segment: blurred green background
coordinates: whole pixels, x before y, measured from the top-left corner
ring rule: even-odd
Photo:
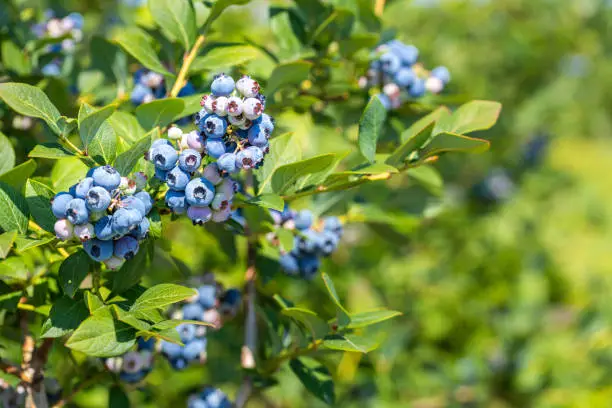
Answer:
[[[473,99],[499,100],[504,106],[499,124],[480,136],[492,141],[492,150],[484,154],[443,157],[435,165],[446,182],[439,196],[405,178],[374,184],[342,197],[361,204],[336,203],[330,212],[352,214],[348,220],[358,220],[362,208],[374,206],[384,212],[405,214],[388,222],[349,223],[339,251],[324,266],[352,312],[383,306],[402,311],[405,315],[379,326],[382,348],[364,357],[347,354],[329,358],[337,384],[338,407],[609,407],[612,403],[612,305],[612,262],[609,255],[612,236],[612,166],[612,96],[612,40],[609,35],[612,21],[612,6],[606,0],[389,0],[383,16],[384,28],[402,40],[418,46],[427,65],[447,65],[454,77],[442,102],[456,104]],[[239,352],[243,337],[237,320],[210,337],[208,365],[174,373],[161,357],[144,387],[130,394],[135,407],[161,407],[182,405],[187,394],[208,382],[233,395],[240,380]],[[146,275],[150,281],[185,281],[189,276],[212,270],[228,286],[242,284],[244,254],[221,248],[211,235],[179,222],[165,230],[167,253],[160,253],[156,269]],[[313,151],[346,150],[356,135],[356,125],[339,130],[313,116],[284,111],[276,117],[282,128],[296,133],[306,149]],[[274,44],[267,18],[267,4],[291,4],[287,1],[257,1],[247,10],[232,11],[218,23],[217,38],[236,38],[246,33]],[[252,407],[321,407],[325,405],[308,394],[287,367],[277,377],[280,384],[253,398]],[[307,283],[275,275],[261,288],[264,293],[279,291],[299,304],[320,310],[326,293],[321,280]],[[504,199],[483,199],[481,187],[491,173],[507,176]],[[107,385],[100,385],[78,395],[74,402],[82,407],[106,407]],[[549,143],[538,165],[526,166],[524,156],[527,142],[544,133]],[[61,6],[101,18],[108,2],[66,2]],[[53,355],[51,372],[58,377],[68,378],[73,368],[60,352]],[[266,60],[260,60],[251,69],[266,71]],[[121,10],[121,19],[132,19],[132,11]],[[323,197],[314,203],[321,206],[327,198]],[[296,205],[310,206],[309,200]]]

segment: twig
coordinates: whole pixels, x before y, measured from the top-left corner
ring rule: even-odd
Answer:
[[[245,407],[247,402],[251,395],[253,390],[253,385],[250,377],[245,377],[245,378],[239,390],[235,399],[235,408],[241,408]]]
[[[195,43],[189,52],[185,57],[183,63],[176,80],[168,96],[171,97],[176,97],[180,91],[183,87],[187,77],[191,65],[195,59],[201,47],[204,43],[205,39],[204,35],[200,35],[196,40]]]
[[[376,0],[376,2],[374,8],[374,12],[376,16],[381,17],[382,17],[383,14],[386,1],[387,0]]]
[[[24,373],[20,367],[7,362],[2,360],[0,360],[0,371],[18,378],[25,382],[29,379],[28,378],[24,376]]]

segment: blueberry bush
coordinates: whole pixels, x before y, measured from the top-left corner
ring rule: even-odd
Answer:
[[[443,60],[431,71],[418,61],[420,44],[399,40],[382,21],[386,1],[344,0],[251,1],[247,0],[169,0],[89,2],[41,2],[14,0],[0,3],[0,145],[4,159],[0,165],[0,398],[6,407],[112,406],[173,406],[204,407],[285,406],[345,405],[368,387],[359,387],[362,375],[372,374],[368,355],[381,349],[390,360],[395,356],[385,345],[407,329],[400,317],[406,310],[346,300],[336,286],[353,266],[357,270],[402,248],[381,247],[381,242],[403,242],[442,213],[440,204],[418,214],[411,208],[441,194],[440,162],[462,163],[489,148],[489,142],[474,133],[493,128],[501,112],[500,102],[453,97],[453,60]],[[473,190],[489,204],[505,201],[513,183],[496,171]],[[363,228],[384,238],[367,251],[359,233]],[[381,264],[374,278],[388,279]]]

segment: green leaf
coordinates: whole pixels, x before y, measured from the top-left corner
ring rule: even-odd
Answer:
[[[212,6],[209,14],[202,28],[201,32],[206,33],[211,25],[222,13],[226,8],[235,5],[244,5],[250,2],[250,0],[217,0]]]
[[[178,285],[172,284],[159,284],[148,289],[140,296],[136,300],[129,310],[132,312],[160,308],[189,298],[197,295],[197,291],[193,289]]]
[[[385,321],[403,314],[401,312],[392,310],[384,309],[374,310],[350,315],[351,321],[347,328],[353,329],[366,327],[375,324]]]
[[[435,135],[441,133],[446,133],[463,134],[475,131],[489,129],[496,123],[501,111],[502,105],[497,102],[480,100],[476,100],[467,103],[459,107],[452,115],[443,117],[437,122],[433,132]]]
[[[118,319],[123,322],[131,326],[140,331],[148,331],[152,328],[150,324],[139,319],[133,314],[125,311],[116,305],[112,305],[112,309],[115,313]]]
[[[118,137],[131,144],[142,138],[145,133],[144,129],[142,128],[137,119],[133,114],[122,111],[117,111],[109,118],[109,122],[115,131],[115,132]],[[199,94],[198,96],[198,108],[199,106]]]
[[[108,404],[108,408],[130,408],[130,401],[128,396],[126,392],[121,385],[116,384],[109,388]]]
[[[264,208],[269,208],[274,209],[278,211],[283,211],[284,207],[284,200],[280,196],[273,194],[265,194],[263,195],[257,196],[250,199],[247,202],[251,204],[257,205]]]
[[[70,297],[73,297],[83,281],[86,277],[88,275],[91,264],[90,258],[81,248],[78,251],[72,254],[61,263],[59,270],[59,283],[66,295]]]
[[[161,238],[162,234],[162,224],[160,215],[158,211],[154,208],[148,215],[150,222],[150,226],[149,233],[152,238]]]
[[[152,45],[153,41],[154,41],[152,37],[142,30],[133,26],[118,30],[116,34],[111,40],[113,42],[117,44],[147,68],[153,71],[169,76],[174,76],[168,71],[167,71],[159,59]]]
[[[190,68],[190,73],[193,74],[204,71],[213,72],[217,72],[224,68],[229,67],[240,66],[261,56],[263,54],[256,48],[249,45],[232,45],[212,48],[204,55],[195,59]]]
[[[191,324],[195,325],[204,326],[214,327],[214,324],[206,322],[193,320],[188,320],[173,319],[169,320],[165,320],[157,323],[151,327],[156,330],[163,331],[170,329],[174,329],[178,326],[182,324]]]
[[[436,121],[450,113],[446,107],[440,107],[434,111],[415,122],[415,123],[402,133],[401,137],[402,143],[385,161],[386,164],[397,167],[401,166],[410,155],[414,151],[419,149],[430,139],[431,133]]]
[[[15,153],[12,145],[10,141],[7,136],[0,132],[0,153],[2,160],[0,163],[0,174],[5,173],[14,167],[15,163]]]
[[[450,133],[444,132],[436,135],[432,142],[427,145],[421,153],[421,158],[423,159],[443,153],[451,152],[478,153],[483,152],[489,149],[491,143],[486,140]]]
[[[387,113],[385,108],[377,96],[372,96],[361,117],[359,124],[359,131],[358,142],[360,150],[363,155],[368,161],[373,162],[375,158],[377,142],[382,132]]]
[[[323,341],[323,346],[329,349],[345,351],[367,353],[377,348],[379,344],[375,341],[356,335],[333,335]]]
[[[69,188],[85,177],[88,167],[80,160],[74,157],[72,158],[65,158],[57,160],[54,165],[51,172],[51,179],[53,184],[54,190],[58,192],[63,191],[68,191]]]
[[[16,73],[20,76],[24,76],[29,75],[32,69],[31,62],[26,51],[20,48],[12,42],[8,40],[2,42],[1,51],[3,65],[8,70],[14,71]]]
[[[280,227],[276,229],[276,234],[280,242],[281,248],[286,252],[291,252],[294,247],[295,239],[293,232],[286,228]]]
[[[282,314],[292,318],[305,327],[315,340],[325,337],[329,333],[330,329],[327,323],[312,311],[305,309],[291,307],[293,308],[287,308],[282,310]]]
[[[0,175],[0,181],[9,185],[13,187],[18,190],[21,190],[27,179],[36,171],[37,165],[34,160],[31,159],[15,167],[7,172]]]
[[[294,359],[290,361],[290,367],[294,373],[308,391],[321,400],[329,405],[333,405],[335,402],[335,397],[334,386],[331,375],[325,366],[318,364],[314,366],[307,366],[303,361],[306,359]]]
[[[103,124],[117,109],[117,105],[109,105],[100,109],[94,110],[96,109],[84,103],[79,110],[79,120],[78,120],[80,136],[84,147],[88,149],[90,145],[102,130]]]
[[[5,259],[10,251],[17,235],[17,231],[11,231],[0,234],[0,259]]]
[[[0,182],[0,227],[4,231],[16,230],[20,234],[25,234],[27,231],[29,212],[26,200],[23,196],[10,186],[4,183]]]
[[[272,177],[272,190],[276,193],[281,194],[285,194],[296,190],[298,183],[303,177],[325,171],[335,162],[336,154],[329,153],[285,165],[277,168]]]
[[[105,306],[101,299],[90,291],[86,291],[85,294],[84,300],[87,307],[90,313],[92,314],[97,310]]]
[[[423,165],[415,168],[411,168],[406,171],[406,173],[408,176],[416,181],[426,189],[433,194],[438,195],[442,194],[443,186],[443,181],[442,177],[438,171],[431,166]]]
[[[113,283],[113,292],[122,293],[137,284],[140,280],[145,272],[149,257],[148,251],[144,249],[146,245],[142,245],[135,257],[129,261],[125,263],[118,272],[114,274]]]
[[[327,290],[332,300],[337,307],[338,317],[338,324],[341,326],[345,326],[349,324],[350,320],[349,314],[342,304],[337,293],[334,285],[332,280],[326,273],[322,273],[322,277]]]
[[[286,133],[270,140],[270,151],[266,158],[263,165],[260,169],[255,171],[255,175],[259,182],[259,195],[272,192],[272,187],[271,183],[273,175],[278,167],[291,163],[301,158],[301,153],[298,142],[294,138],[292,133]]]
[[[291,63],[280,64],[273,70],[267,83],[266,93],[269,95],[286,85],[296,85],[307,79],[313,64],[307,61],[296,61]]]
[[[184,106],[184,101],[178,98],[164,98],[166,99],[156,100],[152,102],[140,105],[136,110],[136,117],[145,130],[150,130],[157,126],[163,127],[171,123],[175,117],[183,112]]]
[[[156,23],[171,40],[178,40],[184,47],[185,51],[189,50],[195,41],[197,31],[194,12],[190,0],[157,0],[149,2],[149,9]]]
[[[68,340],[65,345],[74,350],[82,352],[90,356],[99,357],[110,357],[120,355],[128,351],[135,343],[135,329],[126,324],[115,319],[108,308],[106,307],[97,310],[95,314],[86,319],[74,332]]]
[[[45,230],[54,234],[54,227],[56,219],[52,212],[50,203],[55,194],[48,186],[35,180],[29,179],[26,184],[25,193],[26,201],[30,212],[35,222]]]
[[[10,257],[0,263],[0,289],[1,291],[2,280],[7,281],[17,280],[18,281],[27,281],[29,273],[29,268],[25,264],[21,257]]]
[[[46,338],[55,338],[60,337],[74,330],[89,316],[89,312],[83,300],[76,301],[68,297],[64,296],[56,301],[51,308],[48,319],[43,324],[41,330],[41,337]]]
[[[99,165],[111,164],[115,159],[117,151],[117,138],[114,130],[107,120],[100,127],[90,144],[87,152]]]
[[[131,173],[133,169],[136,165],[139,159],[141,159],[151,146],[151,134],[148,134],[138,141],[129,149],[118,156],[115,162],[114,166],[120,174],[126,176]]]
[[[29,152],[28,157],[34,158],[57,159],[65,157],[71,157],[75,154],[67,150],[61,145],[56,143],[44,143],[37,145]]]
[[[14,110],[22,115],[39,118],[44,120],[57,135],[61,134],[61,130],[57,123],[61,116],[60,112],[51,102],[47,96],[38,88],[30,85],[18,83],[9,83],[0,84],[0,99],[2,99]]]
[[[362,49],[370,49],[374,47],[379,41],[379,37],[377,34],[369,33],[357,33],[350,37],[350,38],[339,41],[339,49],[340,53],[346,57],[350,58],[358,51]]]
[[[56,237],[50,237],[38,239],[39,238],[34,238],[21,236],[17,236],[15,243],[15,248],[16,252],[21,253],[25,252],[28,250],[42,246],[50,243],[54,241]]]

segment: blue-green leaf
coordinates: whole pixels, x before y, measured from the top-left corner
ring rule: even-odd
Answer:
[[[150,130],[157,126],[163,127],[171,123],[177,115],[181,114],[185,105],[184,101],[178,98],[165,98],[167,99],[156,100],[139,106],[136,110],[136,117],[145,130]]]
[[[358,142],[360,150],[363,155],[368,161],[373,162],[375,158],[377,142],[382,132],[387,113],[385,108],[377,96],[372,96],[361,117],[359,124],[359,131]]]
[[[149,2],[149,9],[156,23],[161,27],[163,32],[172,40],[178,40],[183,46],[185,50],[189,50],[195,41],[196,35],[196,26],[194,10],[189,0],[156,0]]]
[[[61,114],[44,93],[38,88],[30,85],[19,83],[9,83],[0,84],[0,99],[4,100],[11,108],[22,115],[39,118],[43,119],[56,134],[61,134],[62,132],[58,124]]]

